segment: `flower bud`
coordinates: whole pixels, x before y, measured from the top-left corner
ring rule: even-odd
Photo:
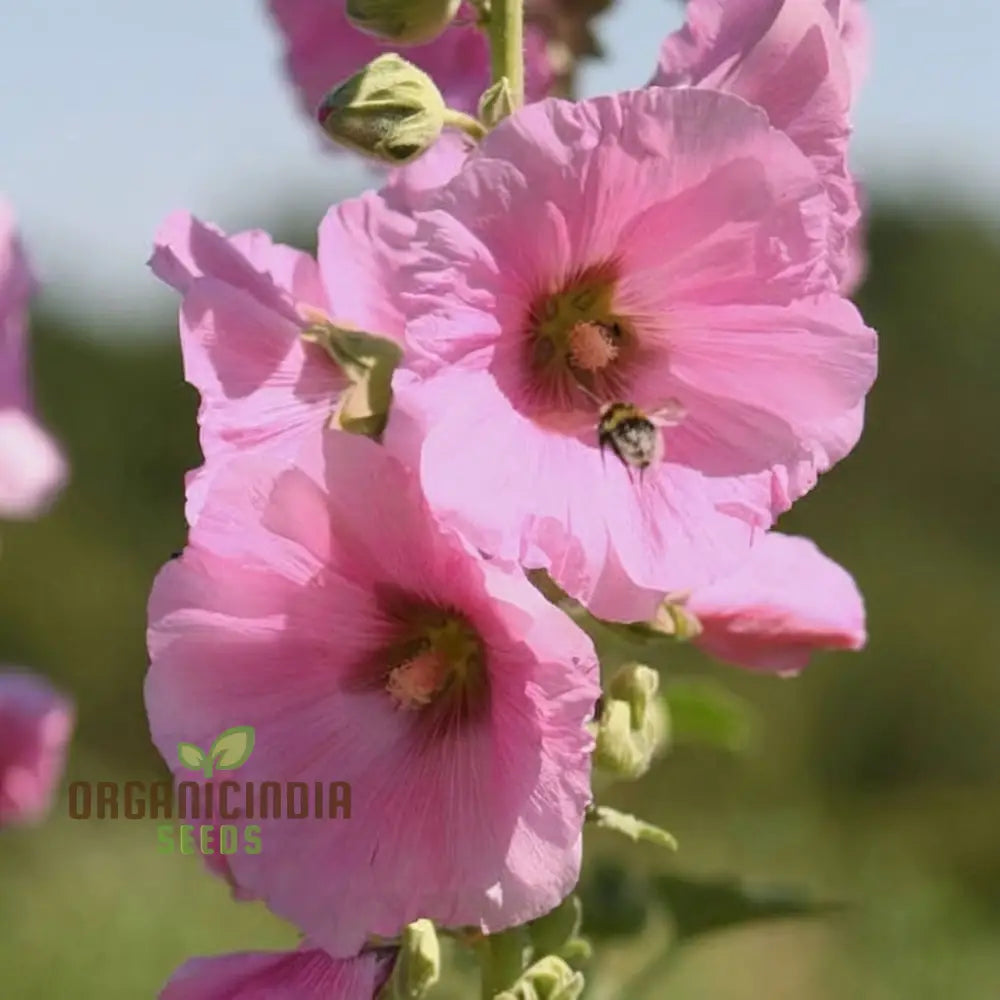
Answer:
[[[390,53],[378,57],[358,73],[340,84],[325,96],[316,114],[324,130],[335,141],[359,153],[396,165],[404,164],[418,157],[436,142],[444,126],[446,106],[435,84],[428,75],[397,55]]]
[[[478,106],[478,117],[487,128],[493,128],[504,118],[512,114],[514,107],[514,102],[508,79],[505,75],[492,85],[482,94]]]
[[[583,975],[571,969],[564,960],[555,956],[547,956],[530,967],[512,988],[497,995],[496,1000],[577,1000],[582,994],[585,983]]]
[[[428,990],[438,982],[441,966],[440,947],[434,923],[425,919],[420,919],[409,925],[403,931],[400,951],[385,995],[392,1000],[419,1000],[425,996]]]
[[[558,906],[546,914],[528,924],[528,930],[535,954],[559,954],[567,944],[578,937],[582,923],[582,904],[577,896],[569,896]]]
[[[457,13],[461,0],[347,0],[346,9],[347,17],[354,26],[365,33],[387,40],[401,46],[422,44],[433,40],[447,28]]]
[[[687,641],[698,637],[702,631],[701,625],[697,619],[685,606],[686,595],[679,595],[673,598],[669,597],[664,600],[658,608],[649,628],[663,635],[671,635],[681,641]]]
[[[634,780],[647,772],[653,761],[666,746],[668,735],[668,718],[665,706],[659,695],[659,677],[655,670],[640,664],[626,664],[619,669],[611,680],[597,727],[594,766],[620,777]]]

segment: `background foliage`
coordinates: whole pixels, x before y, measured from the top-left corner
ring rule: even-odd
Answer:
[[[663,876],[690,873],[801,883],[819,897],[849,901],[847,910],[822,920],[769,923],[699,938],[666,968],[660,963],[620,994],[626,1000],[794,1000],[983,998],[1000,995],[1000,738],[1000,535],[996,408],[1000,385],[1000,244],[977,222],[940,211],[933,219],[887,205],[876,209],[870,235],[873,272],[858,300],[881,336],[881,367],[862,444],[782,525],[810,535],[855,574],[868,600],[871,639],[864,654],[821,656],[800,680],[784,681],[713,666],[689,650],[671,651],[663,672],[715,676],[755,706],[755,738],[745,755],[681,746],[638,785],[617,787],[606,801],[668,827],[681,841],[676,856],[594,832],[586,887],[605,901],[590,920],[619,982],[657,958],[665,933],[660,907],[646,908]],[[120,779],[163,776],[149,741],[142,704],[145,598],[156,569],[183,543],[182,476],[197,460],[194,392],[182,382],[173,315],[164,315],[156,336],[137,334],[120,344],[95,341],[73,316],[38,313],[34,319],[39,406],[67,447],[74,471],[70,488],[47,520],[1,527],[0,652],[4,661],[31,665],[74,692],[81,712],[69,778]],[[39,832],[9,832],[0,837],[0,995],[17,1000],[151,998],[171,970],[191,954],[290,945],[296,935],[256,905],[240,905],[191,858],[158,854],[153,826],[140,822],[72,822],[63,803]],[[630,924],[643,930],[638,945],[615,944],[614,931]]]

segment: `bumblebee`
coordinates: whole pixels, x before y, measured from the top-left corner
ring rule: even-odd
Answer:
[[[627,468],[635,468],[641,471],[662,460],[664,451],[661,428],[678,424],[683,414],[683,408],[675,400],[649,415],[634,404],[625,402],[611,402],[601,407],[597,430],[599,447],[602,453],[609,447]]]

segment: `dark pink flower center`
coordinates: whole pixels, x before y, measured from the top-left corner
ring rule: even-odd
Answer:
[[[408,614],[401,641],[388,651],[389,668],[384,679],[385,689],[399,708],[416,712],[435,705],[462,714],[482,703],[486,693],[487,681],[483,644],[477,633],[460,614],[449,612],[421,610]]]
[[[560,289],[539,295],[532,304],[526,322],[526,364],[533,395],[542,409],[565,410],[578,408],[585,396],[591,403],[616,399],[624,390],[628,368],[638,345],[633,323],[614,309],[616,278],[614,267],[600,266],[588,269],[565,283]]]

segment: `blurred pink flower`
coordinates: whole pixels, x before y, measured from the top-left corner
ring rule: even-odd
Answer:
[[[863,399],[875,375],[875,335],[838,291],[827,263],[828,201],[814,167],[789,139],[740,99],[706,90],[649,88],[575,104],[553,100],[527,107],[492,131],[451,182],[427,196],[416,212],[415,253],[398,278],[401,306],[407,310],[407,362],[421,378],[398,388],[385,443],[419,469],[423,487],[435,510],[491,555],[547,568],[562,587],[601,617],[633,620],[648,615],[663,592],[703,584],[732,568],[745,555],[755,528],[765,528],[855,443]],[[649,413],[674,401],[683,408],[680,423],[663,431],[667,458],[638,473],[598,448],[596,399],[631,401]]]
[[[74,709],[71,701],[38,676],[25,672],[0,671],[0,826],[33,824],[41,821],[50,809],[63,771],[66,753],[74,725]]]
[[[29,381],[27,330],[29,300],[35,289],[35,283],[8,204],[0,198],[0,518],[20,519],[33,517],[42,513],[65,483],[66,467],[61,451],[34,416]]]
[[[390,953],[370,952],[348,959],[333,959],[319,949],[304,947],[295,951],[236,953],[191,959],[176,971],[159,995],[159,1000],[373,1000],[389,976],[393,960]]]
[[[855,100],[868,75],[871,61],[872,39],[871,21],[866,0],[826,0],[827,7],[838,26],[851,77],[852,91]]]
[[[449,105],[459,110],[475,114],[481,94],[491,83],[489,46],[485,35],[474,23],[475,11],[463,4],[457,20],[437,38],[426,44],[401,48],[393,44],[382,44],[374,37],[358,30],[347,20],[344,0],[269,0],[269,9],[285,41],[285,67],[297,89],[303,110],[312,119],[323,97],[338,83],[354,74],[378,56],[396,50],[432,77]],[[525,31],[525,73],[526,93],[529,100],[538,100],[548,93],[553,81],[553,72],[547,55],[545,34],[530,24]]]
[[[253,819],[260,826],[261,854],[229,856],[231,877],[335,956],[355,955],[369,933],[392,937],[407,923],[424,916],[445,925],[477,925],[490,932],[534,918],[559,903],[578,880],[583,812],[588,802],[591,738],[585,729],[599,694],[596,659],[590,640],[567,616],[544,600],[520,572],[484,560],[433,519],[412,476],[369,439],[339,432],[325,437],[325,489],[299,468],[260,454],[233,461],[216,477],[185,554],[162,569],[151,598],[146,701],[154,743],[174,766],[178,741],[206,744],[233,724],[255,727],[255,752],[240,770],[240,779],[351,783],[350,819]]]
[[[753,548],[749,559],[735,574],[694,592],[685,604],[704,628],[695,643],[718,659],[757,670],[796,674],[806,666],[812,653],[823,650],[859,650],[867,642],[864,602],[851,576],[806,539],[769,532]]]
[[[687,24],[664,41],[653,85],[692,87],[720,90],[741,97],[766,111],[772,125],[788,134],[812,161],[824,182],[832,207],[830,239],[831,263],[841,281],[854,265],[849,235],[859,222],[860,211],[847,161],[852,102],[858,88],[867,54],[866,15],[857,0],[691,0],[687,7]]]
[[[156,276],[181,292],[180,333],[186,379],[201,393],[200,439],[205,465],[188,477],[188,520],[196,519],[212,477],[236,453],[263,447],[280,452],[298,447],[304,435],[321,434],[346,383],[338,367],[321,347],[303,341],[302,332],[309,323],[325,316],[339,324],[394,338],[401,337],[404,320],[392,306],[387,288],[395,262],[390,248],[378,241],[396,227],[403,227],[402,240],[408,235],[406,219],[389,211],[379,196],[370,193],[332,207],[319,227],[318,261],[301,251],[273,242],[265,232],[249,231],[230,237],[181,211],[170,216],[159,229],[150,265]]]

